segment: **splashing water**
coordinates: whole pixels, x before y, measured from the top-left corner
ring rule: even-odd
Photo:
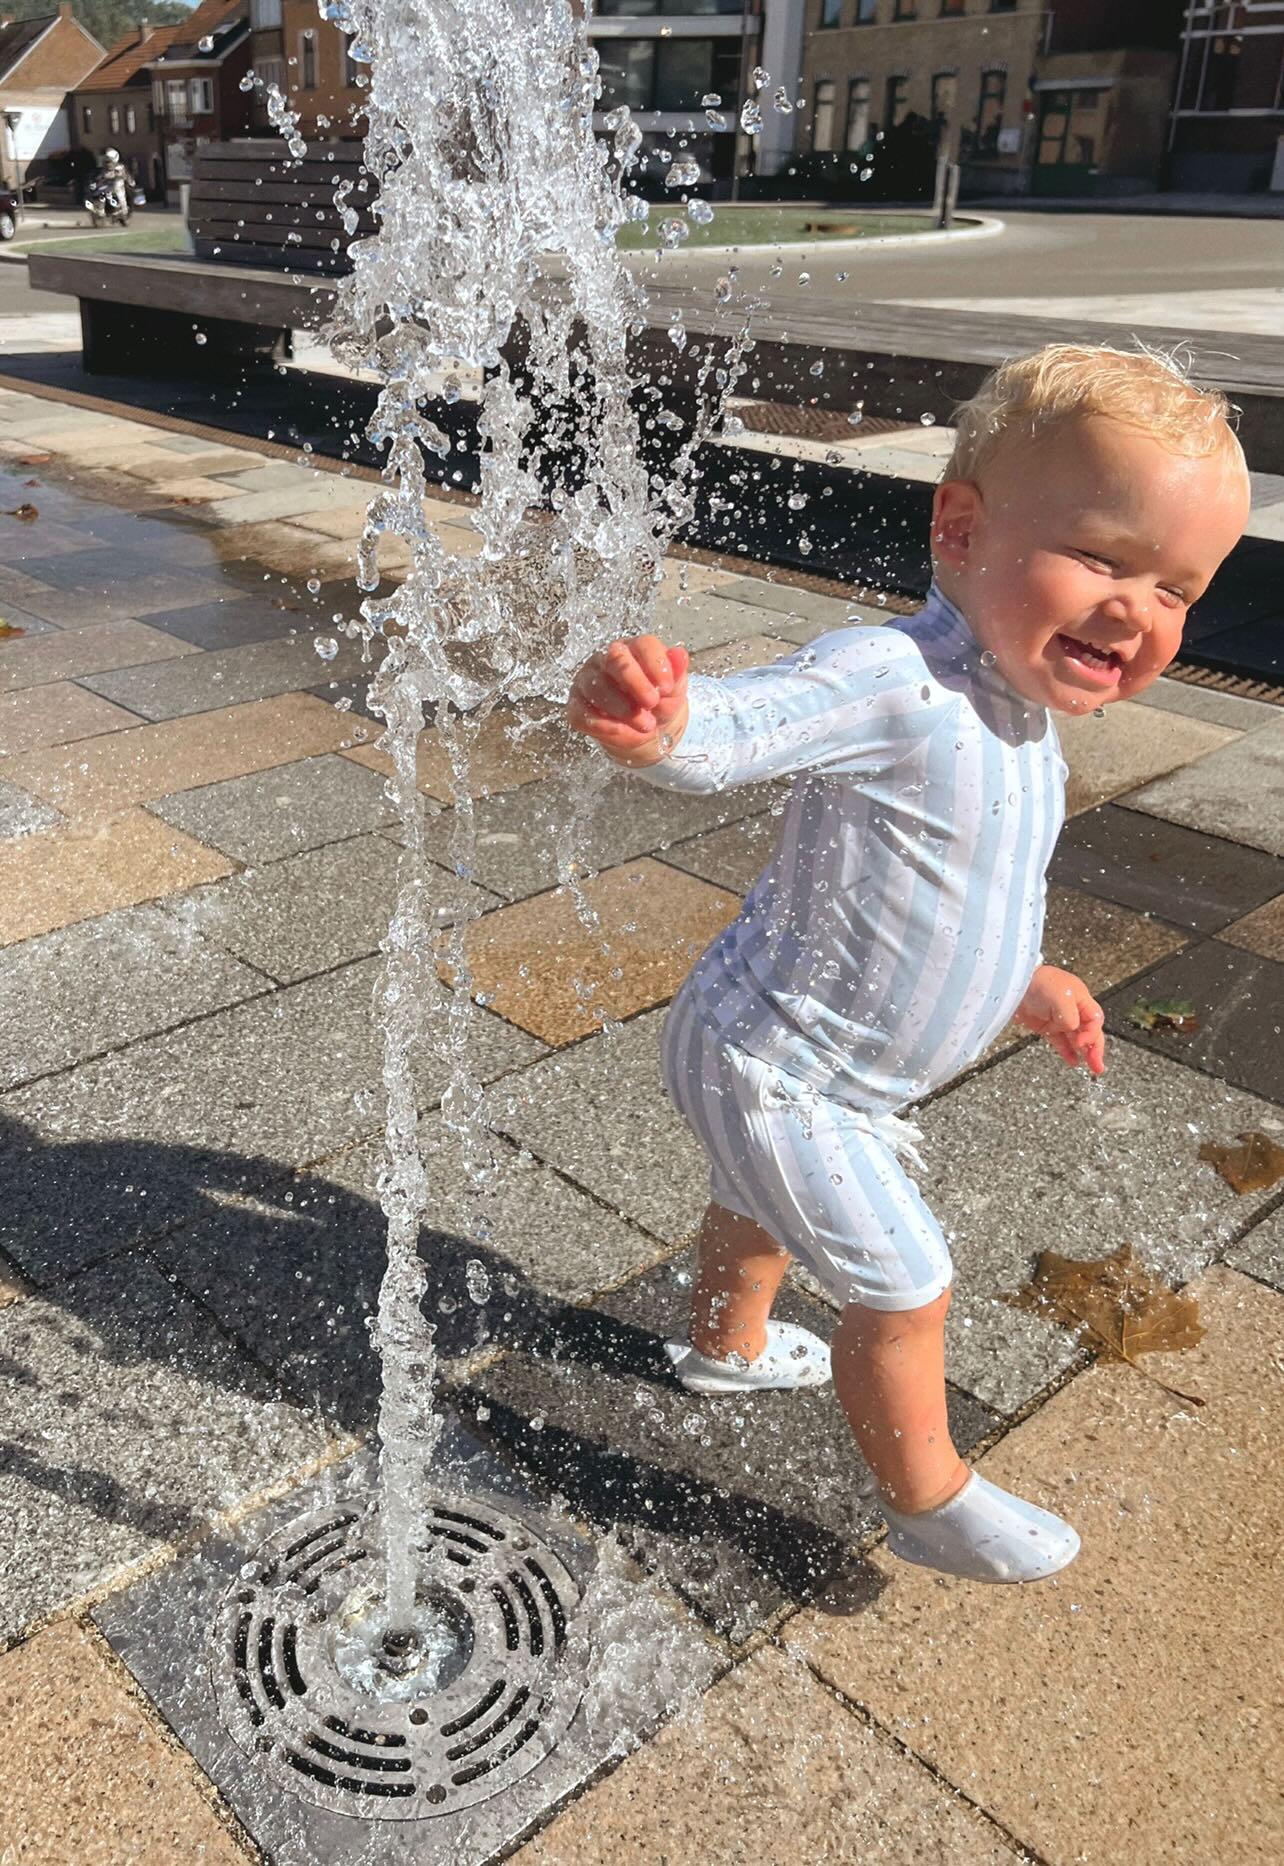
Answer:
[[[378,232],[354,244],[325,339],[342,363],[374,373],[381,387],[369,434],[386,449],[385,488],[371,501],[358,553],[362,634],[383,653],[370,689],[404,836],[378,994],[388,1112],[380,1200],[387,1221],[388,1261],[373,1331],[384,1378],[379,1418],[387,1628],[413,1629],[418,1619],[414,1508],[441,1427],[433,1406],[434,1330],[421,1311],[429,1280],[417,1246],[429,1189],[418,1143],[417,1059],[429,1044],[447,1067],[442,1113],[479,1194],[497,1172],[470,1054],[469,910],[442,933],[425,876],[425,801],[417,786],[418,744],[427,708],[449,759],[454,799],[451,854],[457,874],[470,875],[476,848],[469,761],[486,720],[520,702],[562,703],[575,670],[605,640],[643,629],[660,580],[665,545],[694,509],[695,451],[718,419],[748,344],[748,325],[729,301],[718,306],[727,328],[666,368],[666,395],[680,413],[630,371],[628,340],[645,325],[646,303],[615,245],[616,229],[638,215],[624,184],[643,140],[626,108],[607,114],[608,142],[593,137],[598,61],[568,0],[335,0],[321,10],[354,38],[353,55],[370,64],[365,157]],[[480,377],[481,501],[471,514],[479,549],[456,555],[425,516],[426,456],[449,457],[453,442],[432,411],[450,398],[447,377]],[[595,753],[572,778],[556,878],[570,888],[585,925],[595,924],[573,848],[605,766]],[[380,593],[382,539],[399,538],[410,553],[409,575],[391,594]]]

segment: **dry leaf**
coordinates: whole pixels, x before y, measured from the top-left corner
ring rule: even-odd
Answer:
[[[1199,1159],[1212,1165],[1235,1191],[1241,1195],[1270,1188],[1284,1176],[1284,1147],[1259,1130],[1240,1134],[1240,1146],[1207,1142],[1199,1148]]]
[[[1129,1009],[1128,1018],[1134,1026],[1143,1030],[1170,1029],[1182,1035],[1193,1035],[1199,1028],[1199,1020],[1193,1004],[1186,1000],[1169,1000],[1139,1001]]]
[[[15,508],[5,509],[3,515],[13,517],[25,523],[30,523],[37,519],[39,515],[38,509],[34,504],[24,503]]]
[[[25,635],[26,631],[22,626],[12,624],[0,617],[0,640],[10,639]]]
[[[50,453],[45,452],[41,453],[30,453],[17,456],[17,464],[26,467],[40,466],[48,463],[55,457]]]
[[[1124,1361],[1146,1374],[1135,1358],[1146,1353],[1175,1351],[1195,1346],[1205,1335],[1194,1296],[1171,1289],[1134,1256],[1131,1244],[1123,1244],[1109,1257],[1085,1262],[1045,1250],[1039,1254],[1031,1281],[1015,1294],[1005,1292],[1001,1298],[1011,1306],[1039,1313],[1092,1338],[1106,1359]],[[1198,1407],[1205,1402],[1157,1380],[1157,1384],[1175,1397]]]
[[[37,477],[32,477],[24,482],[24,486],[29,489],[37,488],[44,483]]]

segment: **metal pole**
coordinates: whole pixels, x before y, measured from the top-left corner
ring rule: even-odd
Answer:
[[[757,20],[763,0],[744,0],[745,9],[742,13],[741,43],[733,135],[733,167],[730,198],[731,202],[739,201],[740,170],[742,145],[747,149],[752,147],[752,140],[745,135],[740,125],[740,111],[747,96],[747,60],[750,41],[751,23]]]

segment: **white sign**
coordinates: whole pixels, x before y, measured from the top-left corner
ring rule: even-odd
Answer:
[[[1005,156],[1020,153],[1022,136],[1021,127],[1000,128],[997,139],[997,152]]]
[[[6,143],[24,167],[37,157],[67,148],[69,141],[65,110],[60,106],[36,105],[26,102],[11,107],[16,111],[20,110],[20,118],[13,132],[4,131]]]

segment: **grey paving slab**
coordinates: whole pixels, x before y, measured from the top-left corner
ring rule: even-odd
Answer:
[[[668,643],[685,645],[692,650],[709,648],[746,636],[763,634],[763,610],[730,599],[720,592],[692,593],[684,602],[674,598],[662,598],[655,603],[649,628]]]
[[[0,841],[30,834],[53,827],[63,820],[59,812],[41,801],[32,797],[7,780],[0,779]]]
[[[1278,1207],[1273,1214],[1251,1230],[1227,1251],[1225,1261],[1232,1267],[1254,1276],[1284,1292],[1284,1207]],[[1284,1145],[1284,1125],[1272,1135],[1277,1141]]]
[[[717,1630],[739,1643],[782,1607],[809,1599],[834,1574],[852,1544],[883,1520],[861,1488],[871,1479],[832,1388],[703,1398],[679,1388],[662,1349],[665,1338],[686,1334],[691,1266],[684,1256],[681,1263],[660,1266],[585,1309],[566,1310],[537,1329],[528,1343],[476,1377],[458,1400],[465,1418],[515,1462],[524,1479],[564,1497],[573,1513],[614,1532],[645,1565],[705,1613]],[[775,1312],[828,1338],[838,1320],[832,1310],[795,1290],[784,1290]],[[993,1427],[995,1417],[968,1397],[950,1394],[951,1428],[962,1452]]]
[[[0,950],[0,1089],[10,1087],[264,992],[268,982],[153,906],[137,906],[70,926]]]
[[[23,605],[57,623],[100,622],[124,615],[143,616],[156,611],[213,600],[226,592],[221,572],[196,568],[157,569],[153,560],[140,553],[131,554],[97,544],[64,555],[25,558],[22,566],[26,573],[53,587],[53,596],[29,593]]]
[[[274,1866],[480,1866],[509,1855],[522,1837],[683,1705],[695,1702],[725,1663],[677,1600],[641,1576],[608,1544],[583,1536],[566,1516],[544,1506],[463,1432],[451,1425],[433,1458],[434,1493],[458,1496],[514,1517],[560,1555],[582,1589],[582,1602],[548,1685],[571,1691],[579,1705],[567,1731],[525,1778],[475,1807],[419,1819],[367,1822],[360,1802],[351,1814],[325,1811],[300,1794],[285,1791],[263,1767],[263,1758],[240,1750],[221,1723],[204,1654],[224,1597],[268,1535],[324,1504],[343,1514],[364,1509],[376,1484],[373,1459],[362,1454],[271,1508],[241,1523],[158,1575],[100,1605],[94,1617],[139,1683]]]
[[[1049,872],[1051,879],[1196,931],[1215,932],[1284,890],[1284,865],[1278,857],[1114,804],[1107,804],[1074,817],[1063,830]]]
[[[781,785],[748,785],[709,795],[689,795],[662,791],[637,778],[611,773],[570,846],[580,864],[602,870],[644,853],[661,852],[700,833],[761,812],[783,793]],[[558,850],[572,811],[569,780],[559,775],[477,802],[475,809],[477,837],[475,866],[470,878],[511,901],[556,886]],[[450,847],[453,815],[445,810],[427,823],[426,844],[428,856],[445,866],[453,865]]]
[[[348,503],[367,503],[377,490],[369,481],[326,472],[283,461],[273,461],[262,464],[247,463],[244,470],[221,472],[213,476],[227,484],[230,494],[270,494],[284,490],[312,492],[320,500],[340,492]]]
[[[675,1244],[692,1233],[708,1200],[708,1169],[704,1153],[666,1096],[661,1075],[658,1048],[665,1011],[659,1010],[628,1021],[617,1036],[605,1032],[543,1061],[498,1085],[493,1098],[496,1126],[602,1199],[608,1206]]]
[[[42,635],[56,636],[60,633],[55,624],[7,600],[0,588],[0,624],[5,624],[19,632],[16,639],[27,639]],[[3,649],[15,636],[0,637],[0,666],[3,666]]]
[[[299,632],[315,633],[311,602],[292,599],[237,595],[217,601],[153,612],[148,619],[148,625],[209,652],[230,649],[261,641],[285,638]]]
[[[143,1260],[131,1259],[90,1269],[46,1298],[30,1297],[0,1313],[0,1432],[6,1444],[0,1463],[0,1505],[7,1531],[0,1543],[0,1637],[12,1636],[38,1616],[65,1606],[155,1549],[198,1533],[211,1519],[321,1454],[327,1441],[320,1424],[278,1397],[268,1376],[226,1338],[196,1303]]]
[[[1138,697],[1139,703],[1239,731],[1250,732],[1280,720],[1280,709],[1271,704],[1169,678],[1161,678]]]
[[[1119,989],[1105,1001],[1108,1028],[1149,1049],[1167,1054],[1247,1091],[1284,1105],[1284,964],[1217,940],[1205,940],[1170,958]],[[1128,1022],[1128,1010],[1137,1001],[1185,999],[1194,1005],[1200,1028],[1189,1037],[1168,1029],[1142,1033]]]
[[[775,613],[798,622],[812,623],[830,628],[840,628],[853,622],[872,623],[885,620],[888,612],[874,605],[855,603],[841,597],[827,595],[786,583],[757,578],[744,578],[720,587],[715,594],[720,600],[733,600],[753,607],[770,609]],[[782,633],[773,621],[770,632]]]
[[[39,1279],[169,1230],[227,1200],[367,1136],[380,1124],[375,1093],[381,1082],[382,1045],[371,1011],[380,962],[370,959],[240,1005],[0,1098],[0,1246]],[[474,1066],[484,1081],[543,1054],[543,1045],[485,1011],[476,1012]],[[430,1052],[417,1067],[423,1106],[434,1104],[446,1084],[446,1070]]]
[[[1129,807],[1284,857],[1284,714],[1273,723],[1200,759],[1196,764],[1168,775],[1128,795]]]
[[[372,1141],[258,1196],[232,1201],[210,1217],[153,1246],[157,1256],[292,1392],[345,1429],[366,1431],[375,1423],[379,1373],[367,1330],[386,1262],[385,1224],[375,1185],[383,1154],[382,1141]],[[479,1356],[523,1342],[567,1302],[579,1302],[654,1263],[664,1247],[578,1190],[535,1158],[500,1139],[494,1148],[497,1171],[483,1190],[472,1192],[457,1138],[431,1115],[421,1125],[421,1145],[428,1178],[428,1201],[420,1248],[431,1281],[427,1306],[444,1375],[457,1379]]]
[[[384,796],[383,777],[339,755],[324,755],[186,791],[173,793],[148,805],[153,814],[243,863],[262,863],[391,824],[396,820],[396,811]]]
[[[225,527],[241,524],[280,521],[344,507],[363,508],[375,494],[375,488],[366,482],[346,481],[336,476],[323,476],[309,484],[302,471],[296,470],[296,477],[305,483],[251,492],[211,502],[204,510],[211,521]],[[239,493],[242,483],[252,475],[239,475],[229,482],[229,491]]]
[[[396,904],[398,851],[387,838],[368,834],[266,864],[168,901],[165,909],[180,924],[285,984],[378,951]],[[497,898],[441,870],[434,891],[439,925],[447,924],[444,914],[480,912]]]
[[[669,848],[661,858],[673,866],[737,893],[745,894],[774,852],[780,829],[780,818],[770,811],[747,818]]]
[[[335,659],[327,664],[317,654],[311,632],[84,677],[80,684],[150,720],[174,718],[309,688],[328,666],[339,677],[353,675],[362,667],[361,644],[344,639]]]
[[[1099,1259],[1127,1241],[1154,1272],[1169,1283],[1183,1283],[1212,1261],[1272,1194],[1239,1196],[1197,1155],[1202,1142],[1228,1140],[1279,1115],[1270,1105],[1161,1056],[1115,1040],[1107,1046],[1107,1074],[1096,1081],[1068,1068],[1043,1045],[1030,1046],[952,1089],[918,1114],[929,1172],[916,1176],[926,1200],[941,1220],[955,1263],[954,1296],[946,1319],[948,1376],[966,1390],[1003,1413],[1015,1411],[1076,1357],[1070,1333],[998,1300],[1027,1282],[1038,1252],[1046,1247],[1075,1258]]]

